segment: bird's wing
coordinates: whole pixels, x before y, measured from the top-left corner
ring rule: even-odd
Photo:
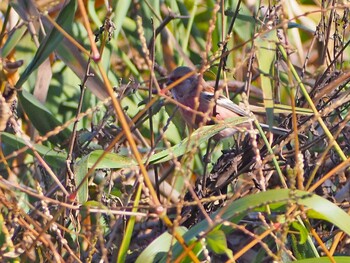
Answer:
[[[234,112],[240,116],[249,117],[249,114],[243,109],[229,99],[224,96],[220,95],[217,100],[217,105],[224,108]],[[276,127],[269,127],[268,125],[259,123],[262,128],[262,129],[271,131],[273,133],[280,135],[284,135],[290,132],[290,130],[282,128]],[[213,93],[203,91],[201,94],[201,98],[209,102],[215,99]]]
[[[217,100],[216,102],[218,106],[225,108],[232,111],[241,116],[249,116],[247,112],[242,109],[236,104],[234,103],[229,99],[222,95],[220,95]],[[203,91],[201,94],[202,99],[203,99],[209,102],[213,100],[214,98],[214,97],[213,93]]]

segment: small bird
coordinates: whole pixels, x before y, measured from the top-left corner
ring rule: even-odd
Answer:
[[[196,129],[202,125],[207,125],[212,123],[214,104],[214,88],[207,84],[200,74],[194,74],[181,82],[171,89],[171,92],[175,100],[186,107],[180,107],[180,110],[185,121],[190,127]],[[249,117],[249,114],[243,109],[226,97],[222,95],[218,95],[216,100],[215,119],[219,121],[238,116],[242,116]],[[167,86],[193,71],[190,67],[183,66],[178,67],[169,75],[167,85]],[[237,132],[238,130],[234,128],[226,128],[218,134],[214,136],[214,140],[218,141],[223,138],[231,136]],[[284,135],[290,131],[282,128],[272,127],[271,132]],[[239,124],[239,127],[250,128],[247,123]],[[265,124],[260,124],[262,128],[268,130],[269,126]],[[193,111],[200,112],[204,114],[199,114]]]

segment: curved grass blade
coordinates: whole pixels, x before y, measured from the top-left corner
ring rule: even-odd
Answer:
[[[193,147],[197,147],[201,144],[208,141],[208,139],[226,128],[232,127],[243,123],[248,121],[250,119],[246,117],[234,117],[229,119],[223,123],[208,126],[204,126],[198,129],[189,137],[185,139],[178,144],[168,149],[161,152],[155,154],[150,158],[149,162],[152,164],[161,163],[172,159],[182,155],[190,151]]]
[[[246,117],[233,117],[222,123],[214,125],[206,126],[202,127],[197,130],[189,137],[185,139],[178,144],[170,148],[157,153],[151,156],[149,160],[150,164],[157,164],[165,162],[183,155],[188,152],[193,148],[191,147],[197,147],[219,132],[226,128],[241,124],[248,121],[250,119]],[[113,168],[117,169],[129,167],[137,165],[137,162],[129,157],[124,156],[113,153],[107,153],[104,157],[99,163],[96,168]],[[101,150],[97,150],[90,153],[88,162],[88,166],[92,167],[94,163],[98,160],[99,156],[105,151]]]
[[[50,165],[56,168],[62,168],[63,163],[64,164],[67,157],[65,153],[55,151],[50,148],[45,146],[41,144],[33,144],[33,145],[35,149],[45,160]],[[27,146],[24,140],[21,138],[12,134],[6,132],[2,132],[0,136],[1,136],[1,141],[3,144],[3,148],[5,152],[6,148],[10,147],[9,151],[13,151],[12,152]],[[30,149],[26,149],[26,153],[33,155],[33,153]]]
[[[347,223],[350,222],[350,216],[335,204],[322,197],[305,191],[292,191],[288,189],[278,189],[276,190],[271,190],[248,196],[237,200],[224,207],[224,211],[221,216],[221,220],[229,221],[237,223],[242,218],[249,212],[256,211],[266,211],[266,204],[269,204],[269,208],[274,212],[285,212],[288,203],[290,203],[293,199],[295,204],[302,205],[308,208],[307,213],[308,217],[313,218],[322,219],[332,223],[349,235],[350,233],[350,225]],[[192,242],[198,238],[202,232],[206,231],[211,227],[206,219],[199,223],[189,230],[183,237],[187,243]],[[180,244],[176,243],[173,248],[172,255],[174,260],[184,251]],[[210,216],[214,219],[221,211],[222,209]],[[166,262],[166,257],[163,257],[160,262]]]
[[[166,254],[169,250],[172,244],[175,243],[175,240],[170,233],[166,232],[165,232],[149,244],[147,248],[143,250],[141,254],[138,257],[135,263],[151,263],[156,262]],[[175,231],[181,235],[182,235],[188,230],[184,227],[177,227]]]

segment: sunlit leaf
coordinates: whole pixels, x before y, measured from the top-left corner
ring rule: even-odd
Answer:
[[[83,158],[74,164],[74,171],[76,186],[80,186],[77,193],[77,197],[78,201],[80,204],[85,203],[88,199],[88,178],[85,178],[87,173],[88,173],[88,156],[84,156]]]
[[[309,258],[293,261],[291,262],[296,263],[316,263],[314,262],[321,263],[327,263],[331,262],[330,258],[326,257],[320,257],[316,258]],[[348,256],[335,256],[331,258],[335,259],[334,260],[334,262],[341,263],[347,263],[350,261],[350,257]]]
[[[308,234],[307,229],[298,222],[293,222],[291,226],[299,231],[299,237],[300,239],[299,244],[304,244],[306,242]]]
[[[170,148],[157,153],[153,155],[149,158],[149,162],[152,164],[165,162],[177,157],[181,156],[186,153],[190,151],[193,147],[197,147],[219,132],[226,128],[241,124],[248,121],[248,117],[233,117],[222,123],[214,125],[206,126],[202,127],[198,129],[189,137],[185,139],[176,145]],[[96,167],[97,168],[124,168],[132,166],[137,165],[137,163],[134,159],[117,154],[113,153],[106,153]],[[90,168],[96,161],[97,161],[104,151],[98,150],[93,152],[89,155],[89,159],[88,164]]]
[[[136,263],[149,263],[156,262],[168,252],[171,246],[171,245],[175,243],[175,240],[171,234],[167,232],[165,232],[157,238],[151,243],[143,251],[139,256],[136,261]],[[182,235],[188,230],[184,227],[179,227],[174,230],[181,235]]]
[[[117,261],[118,262],[125,262],[127,253],[129,249],[130,244],[133,233],[136,220],[136,216],[131,216],[128,221],[123,237],[119,250]],[[135,196],[133,200],[133,205],[132,212],[137,212],[138,210],[138,205],[140,201],[141,195],[142,190],[141,192],[142,187],[139,183],[136,191]]]
[[[232,257],[232,252],[227,246],[227,242],[225,234],[223,231],[215,229],[208,234],[206,238],[206,243],[207,241],[208,246],[211,250],[217,254],[223,254],[225,253]]]
[[[294,203],[300,205],[304,205],[307,209],[307,215],[312,218],[324,219],[340,228],[344,233],[350,234],[350,226],[348,223],[350,219],[350,216],[335,204],[320,196],[303,191],[292,191],[288,189],[276,189],[247,196],[230,203],[225,207],[212,214],[210,218],[215,218],[216,215],[220,213],[221,220],[227,220],[232,222],[236,222],[250,211],[266,211],[266,204],[269,204],[269,210],[277,212],[285,212],[287,204]],[[201,232],[205,232],[210,226],[207,220],[203,220],[192,228],[184,235],[184,239],[188,242],[199,236]],[[177,258],[182,251],[182,248],[180,244],[176,243],[172,252],[173,258]],[[163,258],[161,262],[165,262],[166,258]]]
[[[118,154],[112,153],[106,153],[96,167],[96,169],[107,168],[113,169],[111,168],[117,169],[129,167],[136,165],[137,163],[133,158],[124,156]],[[97,150],[95,151],[94,151],[88,155],[87,163],[89,168],[93,166],[101,156],[104,152],[103,150]]]
[[[204,142],[208,141],[208,139],[226,128],[233,127],[248,121],[249,119],[245,117],[234,117],[225,121],[225,123],[222,123],[211,126],[205,126],[198,129],[189,137],[184,140],[178,144],[172,147],[161,152],[155,154],[150,158],[149,162],[153,164],[167,161],[182,155],[190,151],[193,147],[197,147]]]

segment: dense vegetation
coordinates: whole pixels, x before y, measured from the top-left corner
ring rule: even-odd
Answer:
[[[350,4],[346,1],[274,1],[155,0],[63,1],[15,0],[0,2],[1,20],[0,50],[1,56],[0,137],[1,141],[0,206],[0,260],[6,262],[30,261],[47,262],[189,262],[291,262],[345,262],[349,261],[350,218],[349,214],[350,186],[349,174],[350,158],[349,96],[350,80]],[[194,130],[187,127],[170,92],[172,85],[166,86],[168,74],[179,65],[189,66],[209,83],[247,111],[250,117],[238,117],[221,122],[214,118],[209,124]],[[254,129],[246,129],[215,144],[211,138],[224,129],[248,121]],[[261,130],[258,121],[289,130],[284,136]]]

